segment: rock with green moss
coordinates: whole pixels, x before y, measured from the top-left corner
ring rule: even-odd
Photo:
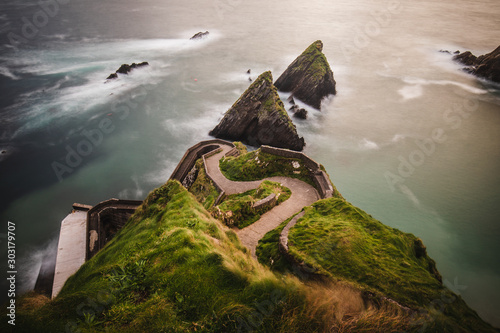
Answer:
[[[276,88],[273,84],[272,72],[268,71],[260,75],[226,113],[221,121],[209,134],[219,138],[237,141],[242,141],[253,146],[267,145],[301,151],[305,145],[304,139],[297,134],[296,128],[285,109],[283,103],[280,99]]]
[[[320,109],[322,99],[329,95],[336,95],[336,83],[334,79],[333,73],[325,56],[322,52],[323,43],[319,40],[310,45],[300,56],[293,61],[275,83],[275,85],[280,91],[287,92],[291,92],[292,96],[315,108]]]

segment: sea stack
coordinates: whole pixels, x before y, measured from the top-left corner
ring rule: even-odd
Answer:
[[[225,114],[223,118],[220,122],[209,134],[216,137],[236,141],[242,141],[253,146],[268,145],[280,148],[285,148],[298,151],[301,151],[305,145],[303,138],[298,136],[296,128],[285,109],[283,103],[280,99],[276,88],[273,84],[272,72],[268,71],[260,75],[250,86]]]
[[[453,57],[454,60],[459,62],[469,67],[465,69],[471,73],[479,77],[498,83],[500,83],[500,46],[493,51],[487,54],[477,57],[475,56],[469,51],[464,52]]]
[[[321,102],[324,97],[336,94],[336,83],[331,69],[325,55],[322,53],[323,45],[322,41],[318,40],[310,45],[303,53],[292,62],[281,76],[275,81],[275,85],[281,92],[291,92],[292,96],[319,110],[321,107]]]

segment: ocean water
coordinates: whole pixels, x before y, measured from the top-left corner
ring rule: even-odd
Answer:
[[[462,72],[449,55],[438,50],[470,50],[477,55],[492,51],[499,45],[500,9],[496,0],[392,1],[249,1],[233,0],[187,1],[51,0],[47,2],[8,0],[0,4],[0,152],[0,173],[1,269],[6,271],[6,223],[15,222],[20,291],[33,288],[43,255],[54,253],[60,223],[75,202],[94,204],[111,197],[139,199],[166,181],[187,148],[200,140],[209,139],[208,132],[250,84],[248,79],[270,69],[276,79],[294,58],[315,40],[321,39],[337,83],[338,95],[324,101],[322,112],[309,108],[309,120],[294,120],[307,145],[304,152],[324,165],[342,195],[385,224],[421,237],[448,286],[457,293],[488,322],[500,327],[500,264],[498,260],[500,228],[500,88]],[[105,78],[123,63],[148,61],[150,65],[106,83]],[[194,33],[209,30],[209,38],[197,41],[188,40]]]

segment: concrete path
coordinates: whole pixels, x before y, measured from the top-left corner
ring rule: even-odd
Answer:
[[[58,246],[58,250],[52,293],[52,298],[56,297],[62,288],[67,279],[72,275],[84,264],[86,255],[87,214],[87,211],[75,211],[70,214],[62,221],[61,226]]]
[[[246,182],[232,181],[226,178],[219,169],[219,160],[233,147],[225,146],[220,146],[224,149],[221,152],[210,157],[205,160],[208,173],[227,194],[235,194],[244,192],[258,187],[263,180],[268,180],[277,182],[290,189],[292,193],[289,199],[262,215],[260,219],[246,228],[235,230],[241,241],[251,252],[253,257],[256,257],[255,251],[259,240],[268,232],[278,227],[281,223],[295,214],[301,211],[303,207],[310,205],[321,198],[314,187],[304,182],[297,179],[285,177],[275,177],[267,178],[262,180]]]

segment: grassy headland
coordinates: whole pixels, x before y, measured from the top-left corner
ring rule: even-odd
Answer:
[[[428,257],[421,241],[414,236],[386,226],[339,197],[321,200],[304,209],[306,213],[290,231],[289,242],[291,256],[322,277],[321,282],[307,280],[283,257],[278,248],[279,234],[288,221],[269,233],[260,242],[256,253],[262,265],[253,259],[236,234],[212,216],[213,203],[219,195],[198,160],[198,173],[189,193],[178,181],[170,181],[150,194],[128,222],[105,247],[70,277],[58,296],[52,300],[31,292],[18,299],[15,332],[317,332],[497,332],[466,305],[463,300],[442,285],[433,260]],[[307,180],[310,170],[289,160],[255,151],[236,158],[227,158],[220,163],[235,180],[251,180],[274,176],[287,176]],[[280,193],[281,200],[287,197],[288,191],[275,183],[265,182],[260,188],[240,195],[230,196],[220,206],[226,212],[236,212],[244,205],[273,193]],[[244,223],[256,217],[243,212],[235,218],[235,223]],[[0,322],[0,330],[5,333],[13,329],[4,321]]]
[[[442,285],[440,276],[433,261],[427,254],[421,240],[412,235],[384,225],[367,214],[344,200],[337,198],[331,198],[318,201],[305,209],[305,214],[290,231],[288,243],[290,256],[305,264],[308,272],[313,272],[333,281],[343,281],[363,291],[366,297],[378,299],[391,299],[402,305],[411,309],[413,317],[418,313],[425,317],[416,326],[422,325],[423,331],[436,332],[482,332],[495,331],[490,325],[481,320],[477,314],[465,304],[461,298]],[[281,274],[294,274],[302,278],[306,277],[288,262],[280,252],[278,246],[279,236],[287,221],[269,233],[260,241],[257,251],[258,260]]]
[[[314,285],[306,286],[293,277],[277,276],[251,258],[247,250],[243,248],[235,234],[213,218],[195,198],[176,181],[170,182],[152,192],[123,229],[95,256],[81,267],[67,282],[57,297],[53,300],[34,294],[26,294],[18,303],[16,332],[245,332],[319,332],[338,331],[342,329],[365,331],[391,331],[409,328],[409,321],[394,309],[366,307],[355,290],[343,288],[341,294],[331,286]],[[349,295],[351,300],[349,309],[338,301],[341,295]],[[0,327],[8,331],[4,320]]]

